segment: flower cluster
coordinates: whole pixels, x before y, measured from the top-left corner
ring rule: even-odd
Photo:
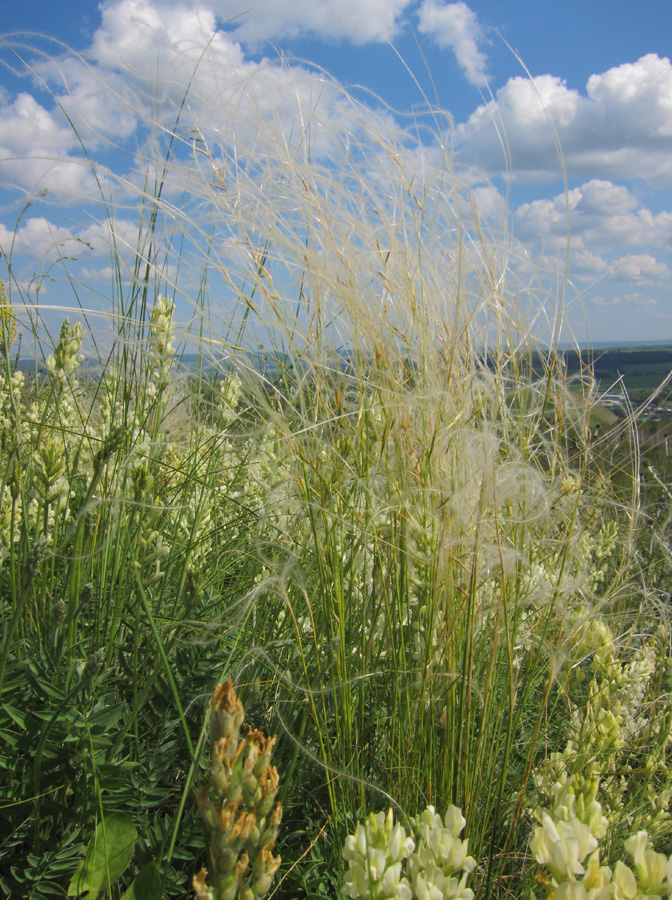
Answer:
[[[625,795],[635,789],[638,779],[627,774],[635,771],[645,773],[647,802],[638,804],[629,821],[632,828],[660,834],[670,830],[669,808],[672,795],[667,757],[671,739],[669,705],[654,685],[654,679],[666,668],[669,651],[666,638],[658,631],[644,639],[626,655],[605,620],[582,607],[576,610],[582,621],[574,636],[574,663],[567,674],[566,688],[570,709],[568,742],[561,753],[552,753],[533,776],[540,795],[551,800],[555,811],[571,802],[581,805],[593,802],[600,787],[603,807],[603,832],[622,819]],[[613,772],[609,780],[603,777]]]
[[[260,731],[250,730],[243,736],[240,731],[244,718],[244,710],[230,679],[223,685],[218,685],[213,692],[210,725],[212,744],[212,761],[209,782],[198,791],[197,801],[209,833],[212,888],[206,884],[207,871],[203,868],[192,882],[198,900],[258,900],[267,893],[282,859],[272,854],[282,816],[281,804],[275,801],[279,780],[277,769],[269,763],[276,738],[267,738]]]
[[[473,900],[473,893],[466,885],[467,878],[477,863],[468,853],[468,841],[459,839],[466,822],[459,807],[450,806],[442,820],[433,806],[429,806],[416,818],[411,820],[413,836],[409,836],[402,825],[394,823],[392,809],[386,813],[370,813],[365,824],[358,824],[355,833],[347,837],[342,854],[348,865],[345,881],[345,890],[349,897],[364,900]]]
[[[476,868],[476,860],[468,854],[468,840],[461,840],[460,835],[467,822],[458,807],[450,805],[442,821],[433,806],[428,806],[422,814],[412,821],[417,843],[416,852],[410,856],[408,868],[414,895],[418,900],[473,900],[473,891],[466,887],[467,876]]]
[[[173,323],[174,302],[164,295],[158,295],[150,315],[149,328],[149,359],[151,370],[151,375],[147,387],[149,393],[153,396],[158,396],[166,386],[172,365],[172,358],[175,353],[173,345],[174,321]]]
[[[58,341],[53,354],[49,355],[45,362],[46,368],[52,376],[64,385],[70,376],[76,370],[84,356],[80,352],[83,341],[83,326],[78,322],[71,327],[67,318],[63,322]]]
[[[549,898],[556,900],[637,900],[647,897],[660,897],[672,894],[672,859],[654,851],[650,843],[648,833],[643,830],[625,840],[625,849],[634,861],[634,870],[619,859],[613,868],[600,864],[600,852],[597,838],[588,825],[573,817],[568,821],[556,821],[547,813],[540,813],[541,826],[536,828],[531,843],[531,849],[536,861],[547,868],[546,875],[538,879],[546,884]]]
[[[668,830],[670,792],[667,788],[667,769],[664,749],[669,745],[669,719],[646,700],[654,673],[666,651],[660,649],[657,635],[650,636],[626,658],[605,620],[583,609],[584,620],[575,637],[575,654],[579,661],[568,676],[568,698],[572,706],[570,722],[571,734],[563,753],[553,753],[535,775],[535,783],[547,802],[533,811],[538,824],[529,845],[536,861],[546,868],[539,878],[553,900],[624,900],[672,894],[672,860],[653,850],[649,831],[661,833]],[[634,868],[617,858],[613,868],[600,862],[603,840],[610,839],[611,863],[614,853],[613,828],[626,822],[630,830],[623,846],[634,862]],[[646,803],[638,805],[636,810],[624,817],[624,797],[636,788],[636,778],[627,775],[636,768],[642,770],[650,781],[647,793],[653,813],[646,813]],[[593,673],[588,680],[585,669]]]
[[[342,854],[348,866],[345,882],[346,893],[353,898],[370,898],[374,900],[386,900],[391,897],[397,900],[409,900],[412,896],[408,880],[401,876],[402,865],[415,848],[415,844],[400,824],[394,824],[393,813],[389,808],[387,815],[382,812],[376,814],[370,813],[365,824],[359,823],[354,834],[347,836]]]
[[[219,412],[220,424],[222,428],[227,428],[235,419],[237,414],[236,410],[240,399],[241,389],[241,380],[237,373],[233,371],[222,381],[219,387]]]

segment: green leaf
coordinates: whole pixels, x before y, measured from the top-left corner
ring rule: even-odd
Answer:
[[[87,894],[87,900],[94,900],[121,876],[130,862],[138,835],[135,827],[130,819],[125,814],[109,814],[100,822],[83,858],[77,868],[71,880],[67,895],[69,897]]]
[[[33,724],[30,720],[31,713],[18,710],[8,704],[4,704],[4,710],[16,724],[18,724],[22,729],[27,731],[31,730],[30,726]],[[34,732],[34,724],[32,729]]]
[[[160,900],[161,890],[161,879],[158,867],[154,862],[150,862],[139,873],[123,896],[121,900]]]
[[[87,721],[90,728],[103,727],[111,731],[117,724],[125,710],[124,705],[120,703],[112,705],[105,705],[100,708],[95,710],[87,716]]]

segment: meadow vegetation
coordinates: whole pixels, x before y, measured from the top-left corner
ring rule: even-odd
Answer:
[[[617,465],[590,429],[598,391],[588,368],[569,378],[557,355],[563,304],[516,274],[515,247],[502,222],[486,225],[446,151],[423,159],[410,137],[329,87],[349,125],[309,144],[310,122],[298,136],[257,107],[219,144],[194,122],[159,129],[147,146],[145,188],[137,190],[138,241],[130,257],[110,232],[111,294],[102,336],[84,303],[47,342],[39,301],[14,278],[10,250],[1,306],[0,479],[0,886],[9,896],[212,897],[350,897],[430,900],[528,896],[600,900],[668,895],[672,889],[672,718],[669,613],[668,485],[663,477],[642,496],[635,422],[622,421]],[[126,830],[124,862],[87,877],[85,848],[105,844],[106,824]],[[32,332],[36,363],[29,372],[18,361]],[[188,297],[193,298],[189,329],[177,320]]]

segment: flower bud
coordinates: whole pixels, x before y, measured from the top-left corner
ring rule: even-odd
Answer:
[[[238,736],[244,719],[244,709],[232,685],[232,680],[228,679],[224,685],[219,684],[213,692],[212,703],[213,714],[211,727],[214,741],[221,737]]]

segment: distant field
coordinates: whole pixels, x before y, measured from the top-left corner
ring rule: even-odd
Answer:
[[[621,377],[628,392],[635,390],[653,390],[672,372],[672,347],[657,347],[608,348],[597,351],[584,351],[580,354],[574,351],[564,353],[568,374],[577,373],[587,366],[591,369],[602,390],[608,390],[612,385],[616,385]]]

